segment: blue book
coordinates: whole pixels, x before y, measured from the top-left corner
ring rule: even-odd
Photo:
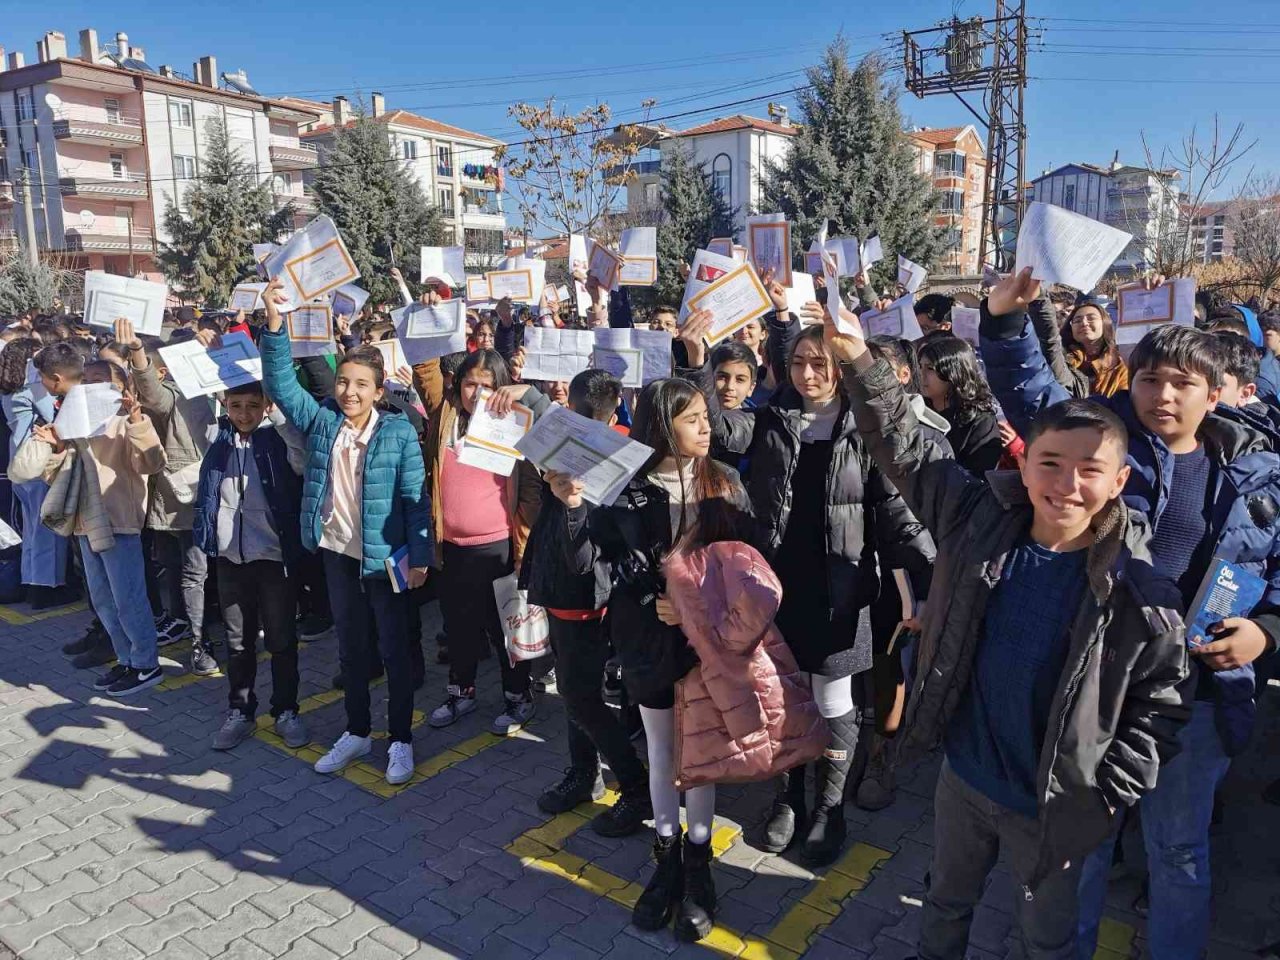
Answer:
[[[399,593],[407,591],[408,587],[408,575],[409,569],[408,546],[404,545],[384,561],[385,567],[394,592]]]
[[[1268,586],[1267,581],[1233,563],[1214,557],[1188,612],[1186,619],[1186,638],[1188,646],[1194,648],[1213,640],[1208,628],[1226,619],[1233,617],[1247,617],[1262,598]]]

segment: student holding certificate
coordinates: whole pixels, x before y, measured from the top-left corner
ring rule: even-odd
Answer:
[[[307,437],[301,513],[302,545],[322,558],[339,646],[347,721],[346,731],[314,767],[318,773],[334,774],[370,753],[372,747],[369,684],[371,668],[379,658],[387,672],[389,745],[386,778],[390,784],[406,783],[413,775],[412,724],[413,694],[408,605],[392,590],[385,563],[401,550],[408,551],[410,589],[424,584],[434,553],[431,531],[431,505],[425,489],[425,469],[417,435],[406,416],[383,407],[384,377],[382,354],[371,346],[348,351],[337,370],[335,396],[318,402],[301,387],[293,371],[288,338],[279,309],[283,284],[277,277],[263,294],[268,321],[260,339],[264,386],[287,420]]]
[[[815,867],[834,862],[845,842],[844,793],[856,749],[864,704],[862,675],[872,667],[872,641],[856,629],[861,611],[878,597],[877,565],[907,571],[921,596],[928,585],[933,543],[868,456],[854,424],[837,363],[819,325],[802,328],[798,318],[785,310],[785,292],[775,283],[769,290],[779,311],[768,315],[770,361],[781,385],[762,409],[712,412],[712,425],[718,450],[750,457],[751,468],[747,486],[755,514],[765,528],[766,555],[781,580],[783,595],[776,622],[801,667],[810,676],[815,700],[830,729],[830,746],[816,762],[813,808],[806,807],[804,767],[783,773],[761,847],[776,853],[801,837],[801,858]],[[700,310],[692,314],[681,331],[693,367],[701,368],[706,355],[704,341],[711,318]]]

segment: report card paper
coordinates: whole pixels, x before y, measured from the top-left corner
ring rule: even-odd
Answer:
[[[655,284],[658,276],[656,227],[639,227],[623,230],[620,240],[620,250],[622,257],[622,264],[619,269],[617,281],[620,286],[647,286]]]
[[[289,311],[326,295],[331,291],[360,277],[360,273],[344,244],[332,220],[326,216],[320,216],[292,236],[286,243],[269,254],[263,264],[270,279],[280,277],[283,281],[284,302],[279,306],[282,312]]]
[[[168,291],[165,284],[91,270],[86,272],[84,278],[85,320],[90,326],[111,329],[116,319],[122,317],[131,321],[137,334],[156,336],[160,334]]]
[[[409,364],[417,364],[449,354],[465,351],[467,346],[466,305],[464,301],[455,298],[433,306],[413,304],[392,312],[392,317],[403,352]]]
[[[672,335],[666,331],[631,328],[596,328],[594,332],[594,349],[591,361],[593,367],[605,370],[619,378],[624,387],[640,388],[655,380],[672,376]]]
[[[1047,203],[1033,202],[1029,206],[1018,231],[1016,249],[1016,271],[1031,267],[1033,277],[1046,286],[1059,282],[1086,292],[1090,292],[1133,237],[1129,234],[1084,216]]]
[[[1191,278],[1177,278],[1166,282],[1151,290],[1146,290],[1141,287],[1120,288],[1117,292],[1117,310],[1116,331],[1118,344],[1137,343],[1154,326],[1171,323],[1189,326],[1194,325],[1196,284]]]
[[[611,505],[634,474],[643,467],[653,453],[652,448],[623,436],[605,424],[582,416],[554,404],[516,445],[518,450],[539,468],[568,474],[584,483],[583,498],[597,505]]]
[[[743,264],[723,276],[689,300],[690,311],[709,310],[712,315],[712,324],[706,336],[707,343],[713,346],[731,335],[751,321],[762,317],[773,309],[773,305],[763,285],[750,264]]]
[[[217,346],[207,348],[196,339],[160,348],[160,354],[184,397],[188,399],[211,395],[243,384],[260,381],[262,373],[259,351],[248,335],[241,331],[223,335]]]
[[[788,288],[792,285],[791,226],[787,221],[784,214],[779,213],[747,218],[747,246],[749,258],[758,275],[763,276],[769,271],[773,271],[773,279]]]

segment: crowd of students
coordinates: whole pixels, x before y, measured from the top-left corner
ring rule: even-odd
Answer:
[[[299,708],[299,641],[336,633],[347,725],[314,769],[333,774],[372,751],[371,680],[386,675],[389,784],[414,776],[413,699],[425,676],[421,604],[439,598],[449,685],[427,722],[444,728],[478,708],[478,664],[496,654],[503,694],[492,732],[513,735],[536,715],[536,687],[555,683],[566,710],[568,769],[536,802],[552,814],[604,796],[601,757],[619,784],[619,800],[590,823],[601,836],[629,836],[653,821],[655,869],[633,911],[635,926],[697,941],[710,933],[718,906],[709,862],[717,782],[771,781],[772,809],[751,843],[823,867],[848,844],[847,800],[874,811],[892,803],[899,765],[941,747],[934,843],[918,947],[923,958],[962,957],[988,875],[1003,854],[1020,889],[1012,910],[1028,957],[1092,957],[1117,835],[1126,817],[1139,810],[1150,872],[1148,942],[1156,959],[1203,956],[1210,925],[1209,829],[1218,785],[1248,740],[1280,632],[1280,317],[1205,299],[1197,324],[1156,327],[1123,356],[1106,299],[1046,290],[1026,270],[995,283],[982,301],[978,348],[950,331],[951,298],[931,293],[915,303],[922,339],[861,335],[858,315],[878,300],[860,277],[853,310],[831,289],[794,315],[781,285],[763,277],[775,310],[708,351],[709,313],[658,308],[646,322],[674,333],[672,374],[631,392],[605,370],[588,369],[567,382],[523,382],[525,324],[634,325],[626,289],[609,294],[587,277],[588,315],[499,304],[490,316],[472,315],[469,351],[389,372],[375,343],[396,333],[381,307],[337,322],[335,355],[293,359],[274,281],[257,316],[179,313],[167,342],[250,331],[262,355],[262,381],[187,400],[167,375],[158,339],[137,336],[127,319],[97,337],[72,316],[15,318],[0,335],[0,391],[26,601],[39,608],[68,602],[82,580],[95,617],[86,635],[64,648],[77,667],[110,666],[91,686],[110,697],[129,697],[163,681],[157,648],[189,638],[193,673],[227,676],[228,712],[211,745],[229,751],[255,732],[258,644],[269,653],[274,730],[293,748],[311,741]],[[505,477],[460,458],[481,391],[497,416],[522,403],[540,418],[553,401],[629,435],[654,452],[613,504],[590,505],[581,479],[521,462]],[[1265,577],[1269,588],[1257,608],[1189,638],[1182,619],[1215,559]],[[492,584],[511,572],[548,618],[552,658],[509,659]],[[122,392],[120,412],[89,440],[62,440],[52,422],[74,385],[111,382]],[[408,551],[407,590],[393,589],[385,561]],[[452,296],[447,286],[427,284],[423,303]]]

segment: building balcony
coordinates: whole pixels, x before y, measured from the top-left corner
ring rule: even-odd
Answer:
[[[126,174],[120,177],[106,178],[80,177],[60,177],[59,182],[62,195],[129,201],[139,201],[148,199],[149,193],[145,175],[139,174]]]
[[[614,165],[605,169],[602,175],[609,180],[619,180],[633,173],[636,177],[657,176],[661,173],[661,160],[643,160]]]
[[[113,146],[141,146],[144,140],[143,128],[140,119],[116,114],[94,114],[66,109],[56,112],[53,123],[53,132],[55,139],[79,143]]]
[[[153,233],[149,225],[135,224],[132,229],[132,236],[126,227],[97,228],[93,230],[82,231],[75,228],[66,229],[64,248],[69,251],[92,253],[139,253],[150,252],[153,248]]]
[[[438,164],[436,169],[437,171],[437,176],[447,178],[452,178],[454,174],[454,170],[451,164]]]
[[[12,182],[8,180],[0,180],[0,206],[12,205],[15,201],[14,187]]]
[[[274,195],[277,208],[283,208],[287,203],[292,203],[297,211],[304,214],[314,214],[319,210],[315,197],[308,192],[301,194],[277,192]]]
[[[317,148],[312,144],[299,142],[286,137],[271,136],[269,145],[270,159],[274,169],[311,169],[319,164]]]

